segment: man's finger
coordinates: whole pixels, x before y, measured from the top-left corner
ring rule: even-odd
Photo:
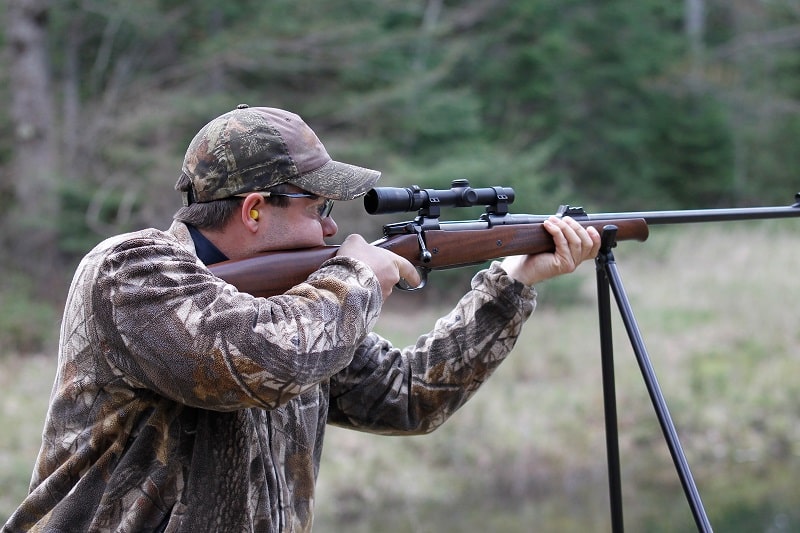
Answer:
[[[417,287],[422,281],[419,273],[412,263],[406,259],[398,255],[398,259],[395,261],[401,280],[405,280],[408,285],[412,287]]]

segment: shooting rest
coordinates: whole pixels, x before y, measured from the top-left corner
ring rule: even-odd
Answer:
[[[621,279],[612,250],[616,246],[617,226],[608,225],[603,228],[601,236],[601,247],[596,260],[597,286],[606,441],[612,530],[618,533],[624,532],[616,401],[610,299],[610,290],[614,296],[641,372],[698,530],[704,532],[713,531],[666,404]],[[651,224],[663,224],[795,217],[800,215],[800,192],[795,197],[796,203],[789,207],[741,209],[720,209],[662,212],[606,214],[602,216],[624,219],[628,217],[643,218]],[[567,213],[578,218],[589,216],[578,210]]]

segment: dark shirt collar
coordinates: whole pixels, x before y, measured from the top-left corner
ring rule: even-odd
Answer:
[[[187,227],[193,240],[197,254],[200,260],[207,266],[224,261],[229,260],[223,253],[194,226],[187,224]]]

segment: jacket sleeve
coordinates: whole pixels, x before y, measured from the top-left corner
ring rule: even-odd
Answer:
[[[329,422],[347,427],[383,434],[417,434],[430,432],[439,426],[472,396],[478,388],[493,372],[512,349],[524,322],[534,310],[536,292],[507,276],[497,262],[488,269],[480,272],[472,279],[472,287],[451,312],[437,321],[432,331],[420,337],[415,345],[401,349],[393,347],[390,342],[372,332],[358,349],[352,362],[332,380]]]
[[[354,352],[376,321],[382,301],[377,281],[368,266],[348,258],[332,258],[302,284],[283,295],[266,299],[246,295],[213,275],[192,255],[170,241],[141,239],[122,242],[100,262],[92,289],[92,305],[100,331],[101,346],[115,372],[134,387],[145,388],[184,404],[215,410],[232,410],[250,407],[275,408],[334,375],[349,364]]]

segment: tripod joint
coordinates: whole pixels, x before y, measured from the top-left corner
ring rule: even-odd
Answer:
[[[618,227],[615,225],[605,225],[602,230],[601,237],[601,245],[596,260],[597,269],[602,269],[609,263],[614,262],[614,258],[612,250],[617,244],[617,235]]]

